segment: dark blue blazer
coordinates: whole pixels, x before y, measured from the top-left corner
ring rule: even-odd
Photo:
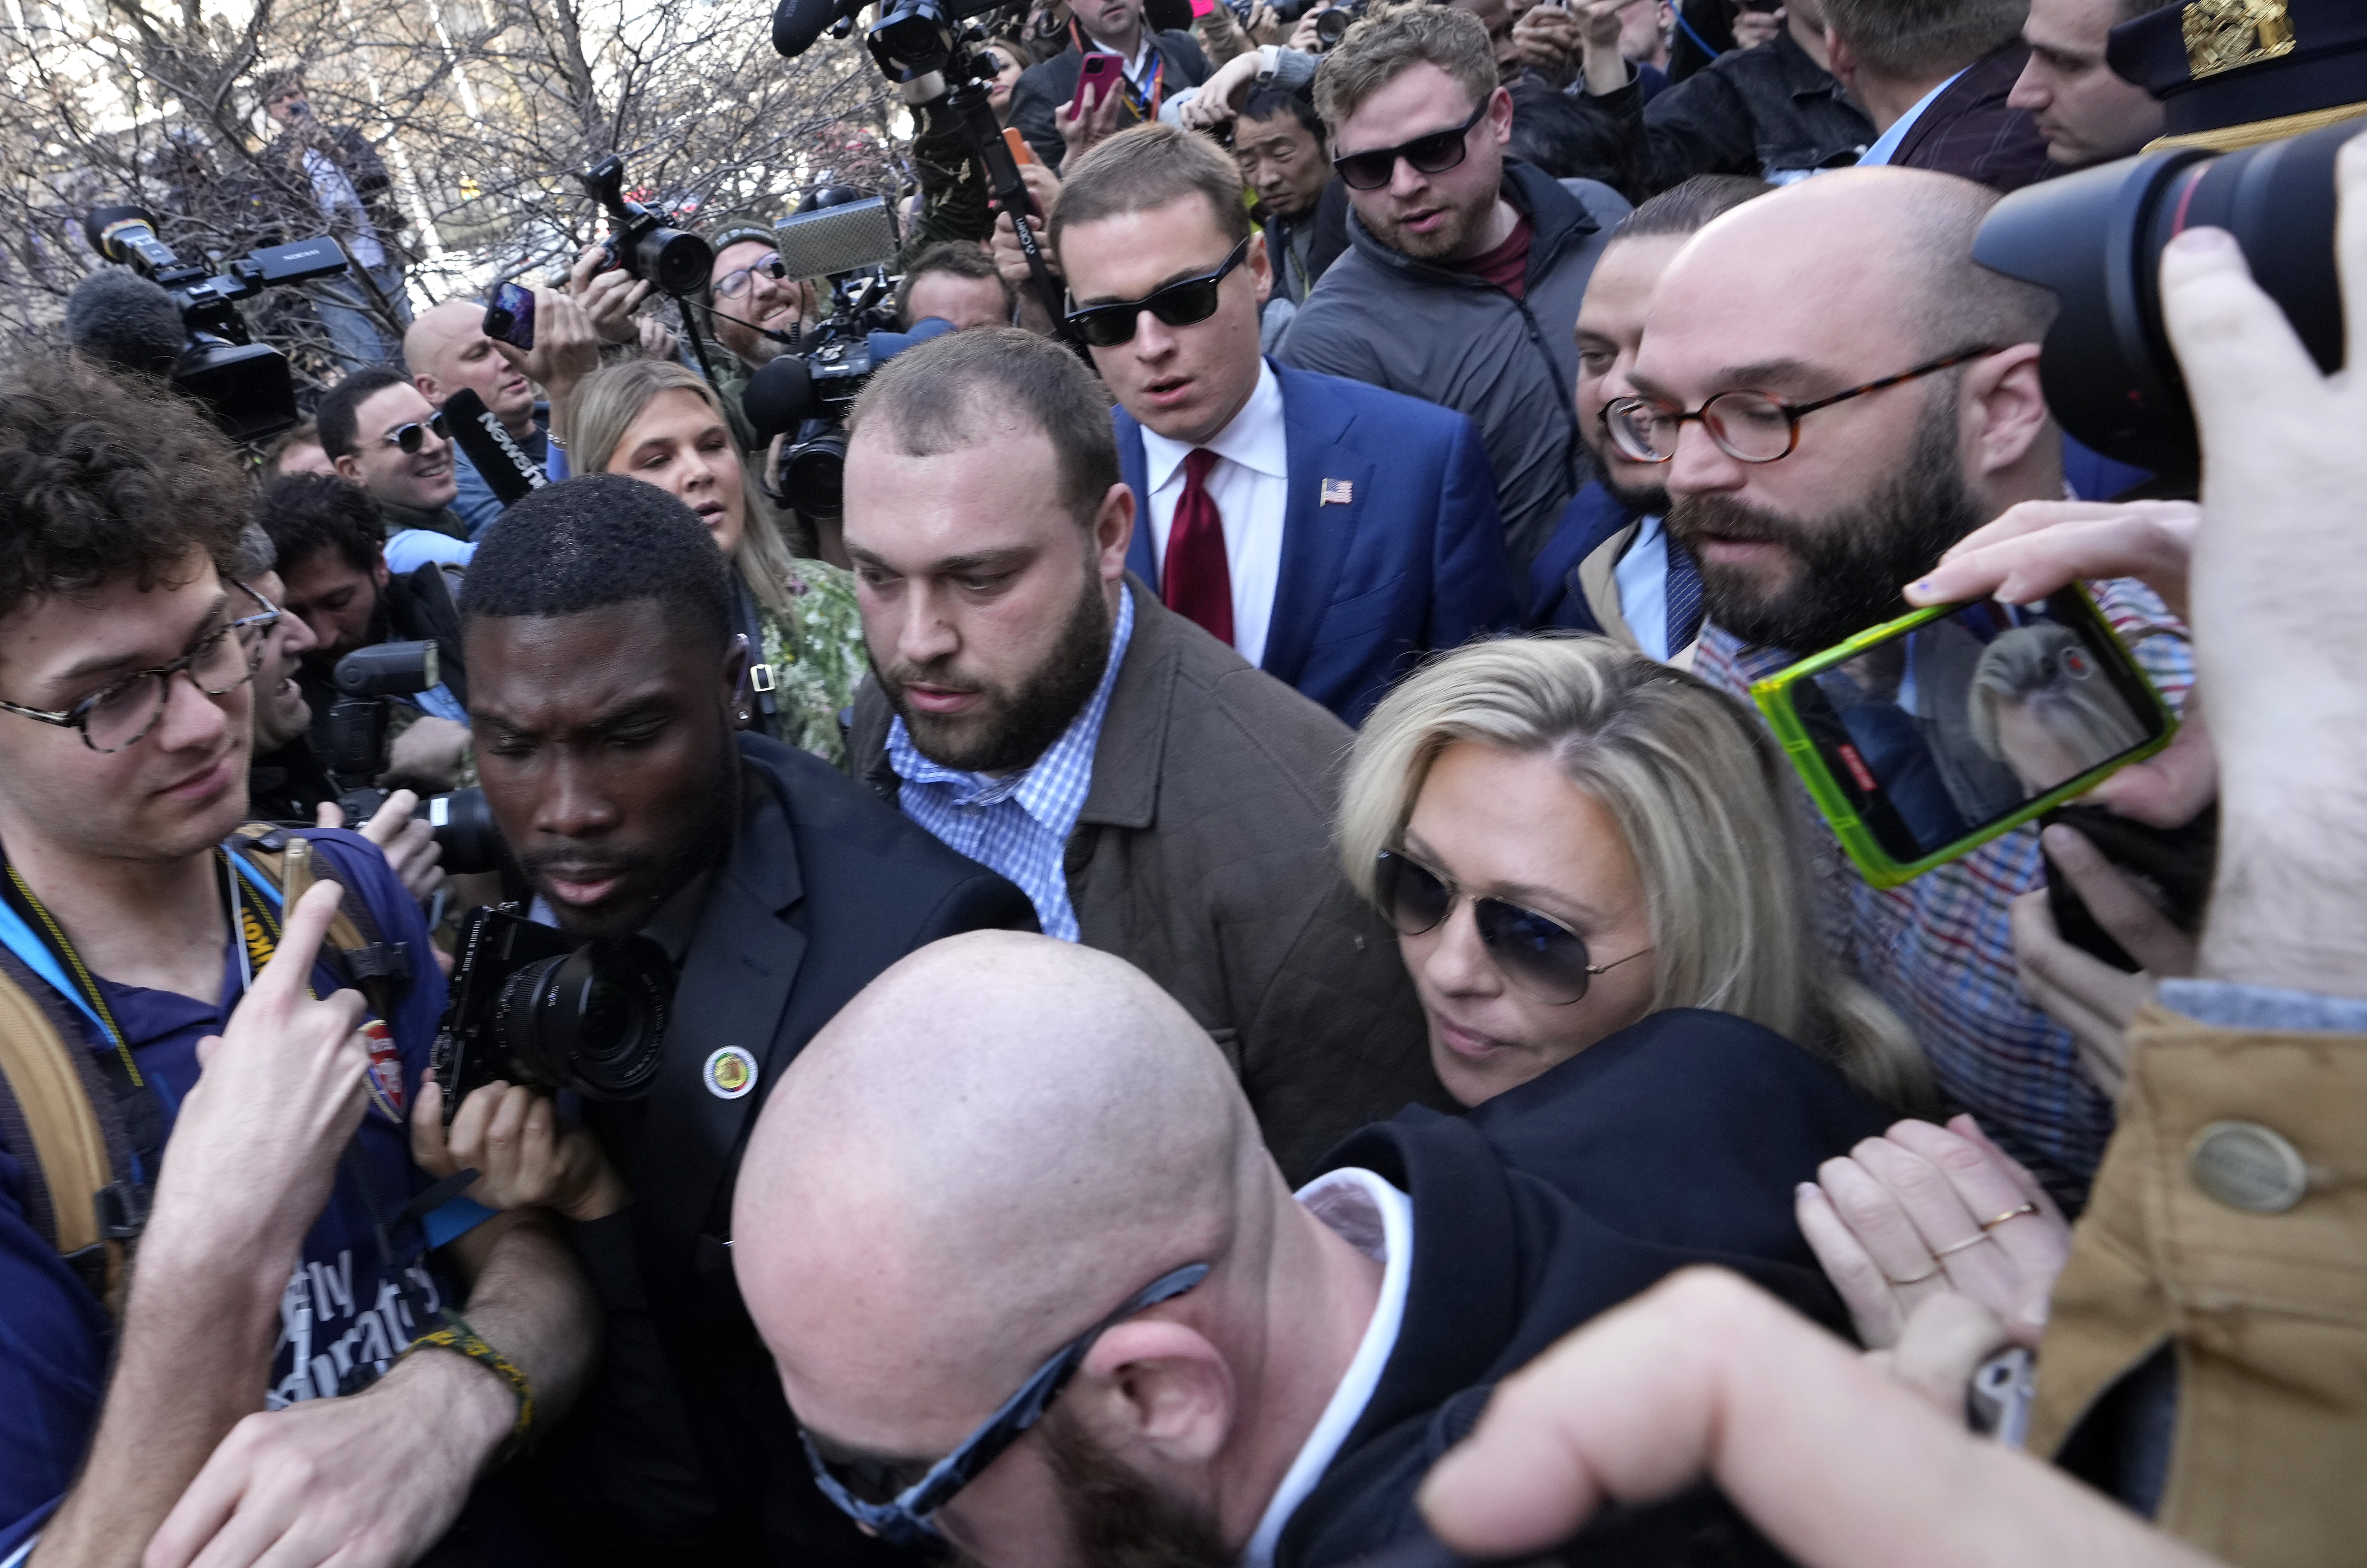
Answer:
[[[1578,568],[1610,538],[1637,521],[1640,514],[1615,499],[1598,479],[1581,488],[1568,504],[1551,536],[1531,566],[1525,593],[1525,624],[1531,627],[1569,629],[1601,635],[1604,629],[1578,583]]]
[[[1282,562],[1262,668],[1354,726],[1421,655],[1514,626],[1517,610],[1492,472],[1476,425],[1459,412],[1363,383],[1274,365],[1285,405],[1289,482]],[[1147,460],[1139,424],[1121,407],[1112,410],[1124,478],[1135,493],[1138,511],[1128,566],[1155,590],[1160,581],[1148,513]],[[1325,480],[1350,486],[1347,504],[1319,502]]]

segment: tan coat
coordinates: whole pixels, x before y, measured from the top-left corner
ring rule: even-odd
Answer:
[[[2169,1533],[2243,1568],[2290,1568],[2361,1561],[2367,1553],[2367,1036],[2225,1030],[2151,1006],[2130,1027],[2131,1072],[2117,1123],[2056,1294],[2042,1353],[2030,1448],[2054,1454],[2079,1418],[2117,1379],[2166,1341],[2174,1341],[2178,1373],[2177,1425],[2158,1521]],[[2283,1137],[2307,1166],[2307,1191],[2284,1213],[2255,1213],[2213,1198],[2197,1180],[2191,1154],[2203,1129],[2223,1122],[2253,1123]]]
[[[1137,620],[1098,739],[1090,793],[1066,850],[1067,882],[1083,943],[1125,957],[1179,1000],[1231,1060],[1285,1176],[1299,1180],[1336,1140],[1416,1100],[1453,1110],[1430,1066],[1424,1023],[1392,931],[1348,886],[1331,855],[1331,818],[1352,732],[1336,717],[1165,607],[1131,576]],[[893,802],[899,785],[885,754],[890,711],[874,680],[855,701],[850,744],[855,774]]]

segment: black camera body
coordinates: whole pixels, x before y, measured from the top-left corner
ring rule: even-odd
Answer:
[[[98,254],[130,267],[165,289],[180,309],[187,340],[172,377],[176,386],[206,403],[224,434],[242,443],[269,439],[300,422],[286,355],[269,344],[255,343],[236,303],[270,288],[344,274],[349,263],[338,244],[326,235],[258,250],[224,265],[219,274],[204,264],[185,263],[159,238],[155,218],[137,206],[95,208],[84,220],[85,236]]]
[[[447,1124],[470,1091],[495,1079],[578,1093],[599,1101],[630,1100],[647,1093],[658,1072],[676,979],[673,965],[654,942],[640,934],[578,944],[558,930],[524,919],[515,905],[480,906],[464,916],[448,1006],[434,1047],[433,1066],[443,1092]]]
[[[441,852],[438,863],[447,873],[465,874],[499,871],[505,859],[505,842],[481,788],[469,788],[421,798],[412,813],[413,820],[428,822]],[[347,827],[357,830],[374,817],[393,792],[372,785],[349,789],[336,800]]]
[[[707,286],[713,267],[713,249],[703,238],[671,226],[669,217],[627,198],[623,194],[624,166],[619,157],[611,154],[577,176],[588,195],[607,212],[616,225],[616,231],[605,243],[604,271],[620,265],[634,279],[650,282],[665,294],[680,297],[696,293]]]
[[[2158,281],[2162,248],[2183,229],[2215,225],[2234,234],[2258,283],[2275,300],[2320,368],[2331,374],[2344,363],[2343,310],[2334,253],[2334,164],[2340,146],[2358,131],[2356,121],[2345,121],[2222,155],[2192,146],[2174,148],[2043,181],[2005,197],[1984,220],[1974,248],[1975,260],[2002,274],[2047,288],[2061,305],[2042,347],[2041,379],[2048,407],[2069,434],[2108,457],[2150,469],[2173,484],[2192,482],[2199,471],[2199,442],[2185,387],[2162,321]]]
[[[332,680],[338,695],[328,714],[328,768],[340,778],[374,777],[385,767],[390,697],[417,694],[439,683],[437,647],[432,640],[379,643],[349,652],[335,665]]]

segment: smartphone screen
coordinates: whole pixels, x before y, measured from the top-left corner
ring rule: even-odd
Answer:
[[[523,350],[531,349],[534,342],[534,297],[531,289],[514,282],[504,282],[498,287],[485,314],[482,329],[488,336],[497,338]]]
[[[1976,602],[1876,640],[1844,645],[1844,658],[1788,685],[1791,704],[1829,780],[1887,856],[1908,863],[1981,840],[2032,803],[2101,768],[2143,752],[2166,734],[2169,720],[2124,649],[2080,592],[2071,589],[2035,607]]]
[[[1116,55],[1100,53],[1086,55],[1081,67],[1076,113],[1080,118],[1098,107],[1116,84],[1122,73],[1122,62]]]

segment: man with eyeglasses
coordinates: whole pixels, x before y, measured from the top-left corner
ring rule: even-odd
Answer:
[[[1266,364],[1259,352],[1259,310],[1274,280],[1268,252],[1239,198],[1239,170],[1210,140],[1164,124],[1126,130],[1078,157],[1064,183],[1049,234],[1075,304],[1070,319],[1113,395],[1120,460],[1139,518],[1127,567],[1175,611],[1257,666],[1357,726],[1396,679],[1428,653],[1512,627],[1516,617],[1489,468],[1476,429],[1460,414],[1361,383]]]
[[[762,451],[763,446],[742,412],[741,400],[749,377],[788,349],[805,327],[818,320],[817,304],[810,286],[787,275],[771,223],[756,218],[730,217],[702,231],[716,253],[708,288],[696,299],[704,330],[730,354],[730,360],[716,364],[717,387],[742,451]]]
[[[1431,1067],[1423,1021],[1387,924],[1352,889],[1327,850],[1340,766],[1353,736],[1339,719],[1171,608],[1128,565],[1138,522],[1136,491],[1123,479],[1106,389],[1063,346],[1013,328],[944,334],[903,352],[875,374],[848,418],[845,533],[875,676],[856,694],[849,737],[850,771],[946,845],[1000,872],[1029,895],[1045,933],[1118,953],[1172,992],[1233,1060],[1274,1157],[1295,1176],[1341,1135],[1411,1100],[1449,1104]],[[1229,370],[1238,389],[1256,375],[1248,278],[1235,276],[1241,310],[1225,330],[1246,335],[1250,371]],[[1209,146],[1229,200],[1237,176]],[[1319,558],[1334,546],[1316,538],[1299,547]]]
[[[2038,387],[2038,343],[2054,313],[2051,295],[1975,265],[1971,243],[1996,194],[1969,181],[1913,169],[1844,170],[1745,204],[1704,230],[1667,265],[1653,292],[1626,396],[1605,409],[1607,437],[1625,457],[1664,473],[1670,532],[1699,562],[1706,614],[1695,671],[1740,696],[1752,682],[1906,611],[1903,591],[1967,533],[2018,502],[2063,497],[2062,442]],[[2079,1069],[2074,1040],[2017,987],[2009,920],[2011,900],[2045,884],[2036,826],[2019,829],[1895,889],[1874,890],[1835,854],[1826,931],[1841,933],[1840,957],[1909,1021],[1943,1091],[2072,1205],[2085,1190],[2112,1125],[2112,1107]],[[2102,609],[2154,682],[2176,702],[2191,678],[2184,630],[2153,592],[2132,580],[2096,584]],[[1920,690],[1948,689],[1936,661],[1964,657],[1937,637],[1915,649]]]
[[[248,489],[221,438],[184,403],[68,368],[40,367],[0,381],[0,532],[13,542],[0,592],[0,984],[9,997],[0,1217],[0,1561],[48,1563],[338,1560],[392,1568],[431,1549],[504,1447],[565,1408],[590,1359],[591,1303],[570,1258],[540,1218],[455,1206],[411,1160],[406,1128],[446,995],[418,908],[368,841],[338,830],[302,836],[319,876],[343,887],[289,899],[232,832],[246,818],[255,670],[280,611],[232,576]],[[322,947],[341,897],[367,914],[382,957],[408,960],[366,1009],[352,964]],[[62,1156],[61,1127],[88,1122],[101,1171]]]
[[[459,451],[450,442],[445,418],[408,378],[390,369],[371,368],[347,375],[323,399],[317,415],[323,448],[341,479],[368,494],[381,516],[390,569],[403,573],[428,562],[465,565],[472,552],[467,527],[450,507],[459,491],[454,463]]]
[[[1513,113],[1485,26],[1467,10],[1422,5],[1362,22],[1324,62],[1315,95],[1352,209],[1349,252],[1333,264],[1296,315],[1275,355],[1283,364],[1384,387],[1457,410],[1478,425],[1492,466],[1510,560],[1523,572],[1591,469],[1571,395],[1577,367],[1569,333],[1608,225],[1625,214],[1627,203],[1598,181],[1558,181],[1505,154]]]
[[[1608,1044],[1460,1117],[1411,1109],[1333,1147],[1294,1192],[1270,1156],[1226,1056],[1174,999],[1118,959],[1033,937],[980,932],[938,942],[889,969],[815,1037],[787,1072],[752,1136],[734,1201],[734,1271],[798,1419],[817,1485],[848,1515],[893,1541],[948,1548],[985,1568],[1321,1568],[1364,1562],[1420,1534],[1412,1500],[1432,1461],[1479,1414],[1490,1389],[1579,1325],[1688,1264],[1716,1258],[1829,1325],[1840,1315],[1789,1214],[1793,1178],[1874,1120],[1827,1069],[1795,1051],[1754,1059],[1693,1025],[1630,1051]],[[1713,1495],[1635,1510],[1616,1540],[1594,1537],[1573,1562],[1765,1562],[1764,1549]]]

